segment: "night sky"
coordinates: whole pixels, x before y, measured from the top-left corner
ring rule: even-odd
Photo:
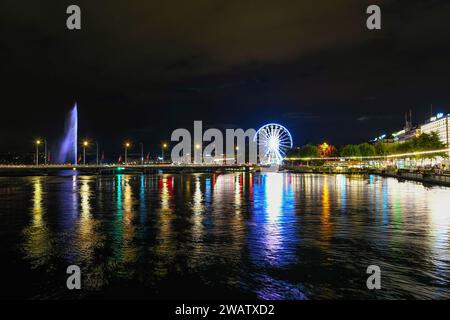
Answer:
[[[203,120],[206,127],[225,127],[256,128],[268,122],[278,122],[291,129],[295,145],[326,140],[336,145],[363,142],[381,134],[401,129],[404,123],[404,113],[412,108],[414,122],[422,122],[429,116],[431,103],[435,111],[450,112],[450,0],[395,0],[391,1],[331,0],[310,1],[184,0],[144,1],[140,0],[68,1],[2,0],[0,4],[1,111],[0,124],[0,152],[15,151],[33,151],[33,137],[46,137],[53,149],[63,132],[65,115],[74,102],[78,101],[80,122],[79,136],[98,140],[108,154],[119,154],[124,139],[130,139],[136,145],[142,140],[153,156],[158,151],[160,141],[169,139],[173,130],[182,126],[192,130],[193,120]],[[369,4],[379,4],[382,9],[382,31],[369,31],[366,27],[366,9]],[[80,5],[82,12],[82,31],[69,31],[66,27],[66,7],[71,4]]]

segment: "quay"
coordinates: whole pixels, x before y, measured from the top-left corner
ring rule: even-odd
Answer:
[[[387,177],[391,177],[396,178],[400,181],[409,180],[431,185],[437,185],[450,187],[450,172],[446,171],[436,172],[432,170],[407,169],[377,168],[344,168],[320,166],[315,167],[307,166],[283,166],[281,169],[288,172],[295,173],[306,173],[329,174],[345,174],[349,175],[354,174],[372,174]]]

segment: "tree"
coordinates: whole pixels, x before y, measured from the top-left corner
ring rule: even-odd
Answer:
[[[445,144],[440,141],[439,136],[437,132],[433,132],[429,134],[424,133],[419,136],[414,138],[408,142],[409,146],[409,152],[416,152],[434,150],[439,150],[445,148]],[[435,154],[432,156],[441,156],[445,157],[449,156],[445,152],[441,154]],[[429,155],[419,155],[418,158],[425,158],[429,157]]]
[[[363,143],[358,146],[358,147],[360,151],[361,156],[375,156],[376,152],[376,151],[374,146],[368,143]]]
[[[392,155],[425,151],[445,149],[445,144],[441,142],[437,133],[433,132],[429,134],[424,133],[407,141],[400,143],[385,143],[377,142],[374,147],[376,154],[381,156],[386,155]],[[437,154],[428,154],[412,156],[410,157],[423,158],[435,157],[437,156],[446,157],[449,155],[444,152]]]
[[[340,152],[340,155],[344,157],[360,157],[361,155],[358,145],[347,145],[343,147]]]
[[[304,158],[318,158],[320,155],[318,147],[315,146],[310,144],[308,144],[300,148],[300,156]]]
[[[424,133],[419,136],[420,137],[415,137],[412,141],[413,145],[416,150],[415,151],[437,150],[445,148],[445,144],[440,141],[438,133],[433,131],[429,134]]]
[[[387,145],[381,142],[378,142],[374,145],[375,153],[378,156],[383,156],[388,154],[388,150]]]
[[[289,149],[286,153],[286,157],[289,158],[295,158],[300,157],[300,147],[296,147],[296,148]]]
[[[319,154],[321,158],[332,157],[336,155],[337,153],[337,151],[335,147],[324,142],[324,143],[321,144],[317,146],[319,153]]]
[[[388,148],[387,154],[397,154],[418,152],[425,151],[435,150],[439,150],[445,148],[445,144],[441,142],[437,133],[433,132],[429,134],[424,133],[417,137],[415,137],[405,142],[401,143],[389,144]],[[429,157],[429,155],[420,155],[419,157]],[[434,153],[433,157],[437,155]]]

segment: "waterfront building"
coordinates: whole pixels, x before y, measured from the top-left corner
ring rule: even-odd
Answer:
[[[421,134],[421,130],[419,126],[413,126],[412,123],[412,112],[410,109],[409,114],[405,112],[405,125],[403,129],[399,131],[392,134],[392,135],[394,142],[397,142],[402,143],[419,136]]]
[[[392,134],[393,140],[395,142],[397,142],[402,143],[414,138],[420,136],[421,132],[421,128],[419,127],[412,127],[410,128],[401,130]]]
[[[442,143],[443,143],[447,146],[450,146],[449,141],[450,143],[449,137],[450,121],[450,114],[445,115],[442,113],[440,113],[435,116],[431,117],[428,122],[420,126],[421,133],[425,133],[429,134],[433,132],[437,133]]]
[[[412,112],[410,109],[409,113],[405,113],[405,124],[403,128],[399,131],[394,132],[389,136],[384,134],[372,140],[371,142],[395,143],[402,143],[414,138],[420,136],[421,132],[420,126],[412,126]]]

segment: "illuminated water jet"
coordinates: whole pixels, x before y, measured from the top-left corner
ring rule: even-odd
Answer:
[[[65,163],[69,162],[73,164],[77,164],[77,149],[78,143],[77,139],[78,123],[78,116],[77,103],[75,103],[74,106],[70,112],[67,121],[66,120],[65,134],[63,139],[61,145],[58,155],[57,160],[58,163]]]

